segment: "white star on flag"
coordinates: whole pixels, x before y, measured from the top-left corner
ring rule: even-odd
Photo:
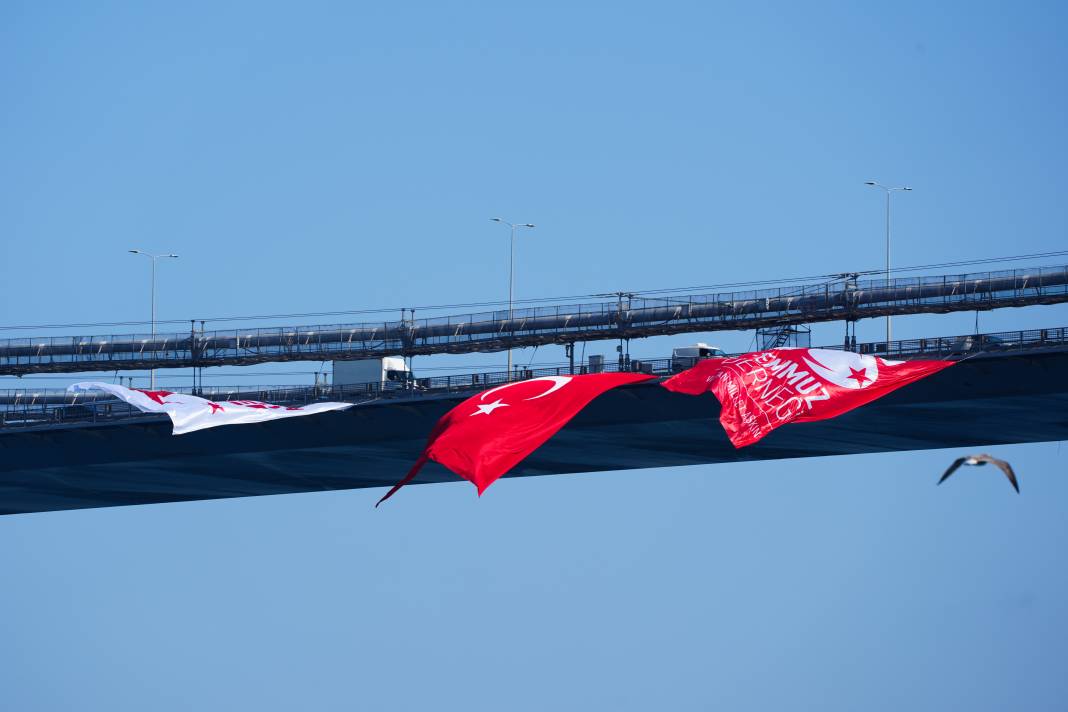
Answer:
[[[496,409],[502,407],[506,407],[510,404],[504,403],[499,399],[492,403],[484,404],[478,404],[477,406],[478,410],[470,415],[472,416],[480,414],[491,414]]]

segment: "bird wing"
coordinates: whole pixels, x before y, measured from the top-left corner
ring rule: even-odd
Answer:
[[[941,477],[937,484],[939,485],[943,482],[955,471],[963,464],[967,457],[960,457],[954,461]]]
[[[989,456],[985,458],[991,463],[999,467],[1004,473],[1017,493],[1020,492],[1017,479],[1013,470],[1010,464],[1003,460]]]

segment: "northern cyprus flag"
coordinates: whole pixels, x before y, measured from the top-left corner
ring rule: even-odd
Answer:
[[[248,400],[214,402],[200,397],[161,390],[134,389],[102,382],[80,382],[67,387],[68,392],[77,393],[95,391],[107,392],[145,412],[167,413],[173,424],[172,434],[177,435],[217,426],[250,423],[301,416],[350,408],[354,404],[338,402],[320,402],[298,407],[294,406],[284,406]]]

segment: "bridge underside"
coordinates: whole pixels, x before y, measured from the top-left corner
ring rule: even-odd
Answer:
[[[394,484],[414,462],[437,418],[462,399],[458,398],[367,404],[345,411],[274,422],[225,427],[172,437],[169,420],[0,432],[0,513],[6,514],[384,486]],[[595,401],[546,445],[529,457],[510,477],[821,456],[1049,441],[1068,438],[1068,352],[975,357],[839,418],[818,423],[787,425],[754,446],[735,451],[717,422],[719,405],[713,396],[691,397],[670,393],[652,383],[612,390]],[[431,462],[416,482],[459,481],[454,474]]]

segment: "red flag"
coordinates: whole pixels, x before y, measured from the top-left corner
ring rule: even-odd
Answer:
[[[469,398],[442,416],[431,433],[423,453],[404,479],[392,488],[378,503],[384,501],[413,479],[428,459],[434,460],[476,485],[479,495],[490,485],[550,438],[592,400],[604,392],[618,386],[649,380],[655,376],[630,373],[605,373],[571,376],[547,376],[501,385]]]
[[[667,390],[694,395],[710,391],[714,393],[722,405],[720,420],[734,447],[740,448],[757,442],[774,429],[788,422],[808,422],[832,418],[879,398],[888,393],[952,365],[952,361],[891,361],[876,357],[829,349],[781,348],[734,357],[703,360],[692,368],[669,379],[662,384]]]

